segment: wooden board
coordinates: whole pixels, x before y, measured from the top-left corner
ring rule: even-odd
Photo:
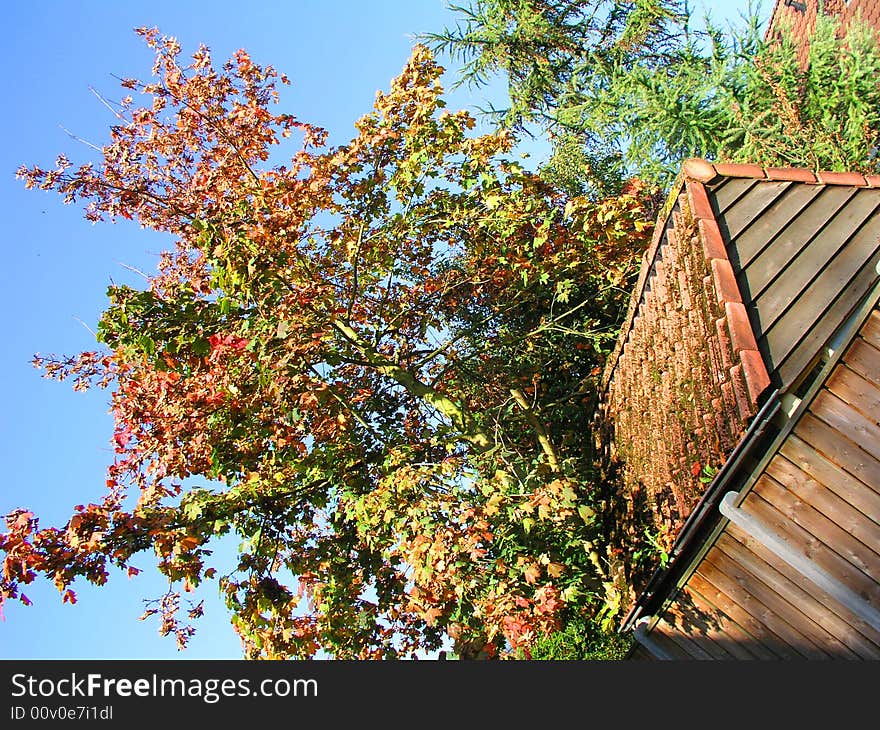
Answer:
[[[781,455],[777,455],[767,467],[766,472],[776,482],[784,486],[786,491],[812,508],[824,519],[829,521],[836,527],[846,532],[864,552],[869,551],[873,554],[869,557],[862,555],[863,562],[880,566],[880,531],[877,524],[825,486],[815,480]]]
[[[721,535],[715,546],[735,563],[756,579],[755,585],[766,586],[764,593],[758,597],[774,607],[778,614],[829,655],[839,658],[859,658],[857,653],[825,626],[834,615],[814,598],[787,579],[755,554],[743,543],[736,540],[731,535]],[[843,629],[841,633],[852,640],[857,633],[838,618],[839,625],[833,628]],[[875,647],[876,658],[880,658],[880,647]],[[864,637],[859,637],[860,642],[865,642]]]
[[[843,358],[849,368],[874,384],[880,386],[880,348],[876,347],[868,340],[860,336],[854,339]]]
[[[823,314],[819,320],[811,324],[800,323],[805,328],[799,337],[796,324],[795,329],[788,333],[778,332],[772,337],[783,337],[783,343],[779,345],[772,344],[767,337],[762,338],[772,353],[772,358],[783,384],[788,385],[795,381],[804,371],[819,351],[824,347],[835,331],[858,305],[866,293],[875,283],[877,278],[873,267],[870,263],[861,269],[853,280],[841,288],[840,295]]]
[[[779,454],[789,460],[805,473],[820,483],[880,527],[880,496],[846,471],[826,458],[794,434],[790,434],[780,449]]]
[[[808,578],[780,558],[766,547],[733,524],[728,524],[725,532],[729,538],[736,540],[745,546],[767,565],[768,570],[775,570],[780,580],[789,582],[801,592],[792,595],[792,599],[803,605],[801,610],[814,610],[819,617],[819,608],[815,608],[815,603],[824,611],[823,626],[860,654],[869,654],[880,653],[880,633],[858,616],[837,602]]]
[[[695,590],[731,621],[735,623],[747,637],[745,644],[751,652],[757,655],[764,651],[769,652],[775,659],[786,659],[803,658],[800,654],[791,649],[789,645],[778,637],[711,579],[712,577],[724,584],[710,564],[703,568],[706,574],[699,570],[688,578],[688,588]]]
[[[809,412],[803,415],[793,433],[816,450],[825,458],[843,469],[873,491],[880,494],[880,461],[876,460],[856,444],[843,438],[836,430]]]
[[[846,206],[855,193],[853,188],[832,186],[824,189],[821,195],[815,198],[810,206],[800,212],[797,217],[785,216],[791,220],[778,237],[757,256],[746,265],[743,272],[753,296],[757,296],[798,256],[823,229],[829,221]],[[736,241],[732,241],[732,246],[736,248]],[[851,231],[846,234],[848,238]]]
[[[874,259],[880,246],[880,215],[857,230],[848,228],[836,219],[802,250],[798,255],[763,292],[756,288],[754,278],[767,274],[761,269],[747,274],[752,288],[754,305],[759,309],[762,331],[769,335],[773,329],[792,328],[792,323],[803,322],[808,326],[817,321],[833,302],[839,299],[844,290],[866,266],[870,269],[870,276],[863,277],[867,282],[858,298],[862,297],[877,274],[873,269]],[[871,198],[871,207],[859,211],[866,216],[873,214],[880,200]],[[857,197],[856,202],[843,211],[848,213],[862,200]],[[839,218],[848,223],[849,216],[840,214]],[[802,335],[806,330],[801,330],[795,334]]]
[[[880,349],[880,312],[875,308],[862,326],[859,335],[874,347]],[[880,369],[876,372],[880,377]]]
[[[810,407],[811,412],[870,455],[876,459],[880,459],[880,424],[860,412],[830,392],[823,389],[817,395]]]
[[[748,266],[755,257],[765,250],[799,213],[811,203],[826,188],[816,185],[796,185],[790,188],[771,205],[759,219],[738,235],[734,245],[730,247],[730,257],[737,272]]]
[[[755,597],[751,587],[743,585],[744,579],[741,571],[729,564],[717,549],[712,549],[704,558],[697,571],[700,575],[731,597],[736,604],[762,626],[761,638],[772,636],[781,644],[785,646],[788,658],[814,658],[818,655],[825,656],[823,652],[815,647],[792,627],[778,617],[775,612]],[[718,561],[729,570],[725,570],[717,564]]]
[[[781,512],[774,506],[753,490],[748,495],[742,506],[745,511],[760,520],[770,531],[784,537],[789,546],[800,553],[806,558],[864,599],[880,607],[880,585],[870,576],[857,567],[836,550],[830,547],[819,538]]]
[[[637,643],[628,654],[626,658],[629,661],[653,661],[657,659],[643,646]]]
[[[863,296],[877,276],[874,270],[875,259],[880,246],[880,217],[851,237],[848,231],[839,231],[841,238],[830,237],[826,240],[817,240],[785,270],[764,296],[758,295],[753,299],[761,314],[761,324],[764,331],[768,332],[775,327],[783,327],[786,321],[816,322],[851,282],[864,280],[868,282],[859,296]],[[870,271],[870,275],[861,279],[856,277],[866,266]]]
[[[742,593],[748,595],[753,604],[762,606],[764,623],[772,623],[772,629],[801,654],[812,659],[822,659],[832,657],[801,623],[801,616],[792,616],[789,606],[759,578],[751,574],[736,560],[732,559],[717,547],[709,554],[711,562],[739,585]]]
[[[804,556],[809,557],[810,546],[816,540],[845,559],[848,563],[876,582],[880,572],[880,559],[861,542],[835,524],[808,504],[802,501],[771,477],[765,474],[758,481],[746,501],[757,493],[766,500],[791,522],[809,534],[809,538],[800,543]],[[775,531],[794,547],[798,547],[798,543],[792,534],[793,530],[789,527],[788,531]]]
[[[699,651],[691,648],[691,642],[680,636],[679,632],[667,622],[660,620],[654,626],[649,633],[650,639],[657,644],[660,649],[669,655],[672,659],[681,660],[694,660],[694,651]]]
[[[867,418],[877,423],[880,418],[880,386],[845,366],[838,366],[827,381],[825,387],[843,401]]]
[[[708,637],[706,623],[675,601],[663,615],[663,620],[674,628],[675,632],[687,639],[687,643],[680,644],[696,659],[727,660],[733,658],[721,647]]]
[[[755,220],[759,218],[764,211],[794,183],[789,182],[771,181],[763,181],[752,187],[725,211],[724,219],[725,227],[732,241]]]
[[[778,597],[771,596],[764,585],[757,580],[734,561],[732,561],[716,547],[708,553],[700,567],[700,573],[711,570],[713,582],[720,583],[725,589],[739,604],[798,654],[809,659],[829,658],[828,654],[778,614]]]
[[[773,659],[777,656],[761,645],[756,643],[752,637],[701,594],[689,582],[683,588],[676,599],[676,603],[690,605],[696,611],[706,617],[706,634],[724,648],[733,658],[741,660],[764,659]]]
[[[752,178],[726,178],[723,182],[709,189],[709,197],[713,200],[716,215],[723,213],[753,187],[758,184],[759,180]]]

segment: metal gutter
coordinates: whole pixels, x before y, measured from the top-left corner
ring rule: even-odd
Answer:
[[[737,475],[745,461],[764,442],[781,407],[779,389],[774,389],[752,421],[749,427],[709,486],[693,511],[686,520],[674,543],[667,566],[656,570],[634,605],[622,622],[619,631],[624,632],[629,631],[640,616],[646,613],[654,613],[687,569],[702,545],[701,537],[709,533],[718,519],[717,507],[730,483]]]
[[[861,596],[841,582],[810,559],[807,555],[791,547],[786,540],[753,515],[735,505],[741,494],[731,491],[726,494],[719,506],[721,514],[816,585],[874,629],[880,632],[880,612]]]
[[[648,624],[652,623],[654,617],[646,616],[639,619],[636,623],[634,631],[634,636],[637,642],[641,645],[658,660],[673,660],[674,658],[661,647],[650,637],[648,629]]]

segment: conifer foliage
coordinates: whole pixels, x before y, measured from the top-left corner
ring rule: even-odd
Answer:
[[[878,169],[877,145],[880,129],[880,49],[875,31],[856,16],[843,29],[838,18],[819,14],[810,42],[807,65],[801,66],[791,28],[781,24],[771,38],[766,39],[761,19],[754,11],[725,28],[691,14],[686,4],[668,0],[583,0],[477,0],[456,8],[461,20],[456,27],[425,37],[432,47],[464,62],[463,82],[480,85],[497,73],[508,79],[510,106],[496,117],[509,127],[533,125],[553,138],[555,153],[545,168],[545,175],[573,193],[616,191],[633,175],[650,184],[668,187],[686,157],[701,157],[718,162],[747,162],[771,166],[874,172]]]

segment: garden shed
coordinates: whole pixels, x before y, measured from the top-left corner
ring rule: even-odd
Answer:
[[[624,497],[631,515],[643,515],[667,550],[669,559],[638,587],[620,630],[634,632],[637,642],[630,658],[744,659],[749,658],[880,658],[880,270],[880,176],[720,164],[688,159],[665,209],[660,214],[615,352],[606,366],[601,414],[608,429],[609,459],[621,468]]]

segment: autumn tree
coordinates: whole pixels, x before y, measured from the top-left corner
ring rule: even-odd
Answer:
[[[169,591],[146,611],[160,618],[160,631],[186,644],[201,606],[182,607],[181,599],[203,581],[217,581],[248,658],[313,657],[319,650],[335,657],[392,658],[437,648],[447,636],[460,657],[526,656],[536,640],[573,622],[606,627],[617,609],[621,557],[609,548],[608,499],[593,453],[591,426],[600,366],[613,341],[650,222],[638,184],[613,198],[572,198],[510,159],[515,139],[506,131],[475,137],[469,113],[445,111],[439,79],[442,70],[421,45],[345,146],[328,147],[326,131],[273,110],[282,76],[240,51],[218,70],[203,46],[184,64],[179,43],[153,29],[138,30],[156,53],[151,79],[122,81],[127,91],[101,160],[77,166],[61,155],[54,168],[22,167],[18,173],[28,187],[57,191],[93,221],[129,219],[168,236],[169,247],[143,289],[113,285],[98,330],[99,348],[73,356],[38,356],[34,362],[50,378],[71,380],[74,388],[106,387],[115,424],[104,496],[76,507],[65,526],[45,527],[23,507],[6,516],[0,600],[28,600],[22,588],[44,575],[71,601],[77,578],[103,585],[114,568],[135,572],[137,555],[154,550]],[[243,540],[235,563],[220,565],[211,546],[227,533]],[[282,165],[275,144],[297,145]]]

